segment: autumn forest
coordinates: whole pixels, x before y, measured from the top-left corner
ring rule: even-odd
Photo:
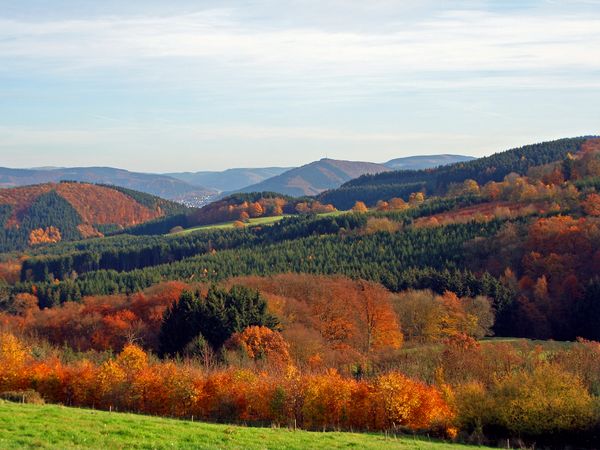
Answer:
[[[425,436],[450,442],[497,446],[595,448],[600,436],[600,138],[590,136],[539,143],[433,169],[388,171],[359,177],[319,195],[295,198],[273,192],[233,193],[197,209],[124,188],[69,181],[0,190],[0,398],[248,426],[328,431],[353,431]]]

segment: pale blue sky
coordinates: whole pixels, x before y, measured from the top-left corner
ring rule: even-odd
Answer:
[[[445,152],[480,156],[518,145],[561,137],[600,133],[600,0],[546,1],[311,0],[301,1],[67,0],[0,0],[0,167],[106,165],[144,171],[210,170],[246,166],[297,165],[326,156],[342,159],[384,161],[400,156]]]

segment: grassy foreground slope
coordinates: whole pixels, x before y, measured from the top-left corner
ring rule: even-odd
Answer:
[[[41,406],[0,401],[0,449],[42,448],[59,448],[63,449],[82,448],[139,448],[250,449],[313,449],[317,448],[404,449],[439,450],[446,449],[458,450],[470,447],[407,437],[395,438],[372,434],[292,431],[287,429],[254,428],[202,423],[128,414],[71,408],[51,405]]]

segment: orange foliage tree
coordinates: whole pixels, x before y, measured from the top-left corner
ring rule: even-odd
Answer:
[[[203,372],[188,364],[152,360],[139,346],[128,344],[120,354],[101,363],[95,363],[85,359],[65,364],[56,356],[34,357],[31,349],[11,334],[3,333],[0,337],[0,392],[12,390],[35,389],[48,401],[70,405],[183,417],[194,416],[199,419],[218,421],[272,423],[296,424],[307,429],[359,429],[384,430],[400,425],[413,430],[448,428],[453,418],[453,414],[437,389],[411,380],[399,374],[391,373],[369,380],[358,380],[344,377],[332,370],[320,375],[301,374],[293,367],[279,373],[256,372],[244,369],[225,369]]]
[[[122,295],[86,297],[80,303],[69,302],[57,307],[41,310],[36,307],[36,298],[27,294],[20,294],[16,299],[13,306],[14,312],[22,316],[20,321],[11,316],[9,321],[14,327],[18,325],[23,332],[43,336],[53,344],[67,344],[73,348],[81,350],[120,350],[129,342],[139,342],[149,349],[156,350],[158,346],[158,336],[165,309],[180,297],[182,291],[190,286],[180,282],[164,282],[142,292],[126,296]]]
[[[227,349],[240,351],[254,361],[263,361],[278,367],[283,367],[290,363],[289,346],[280,333],[263,326],[251,326],[238,333],[234,333],[224,345]]]
[[[588,195],[583,203],[583,207],[586,214],[593,216],[600,216],[600,194],[593,193]]]
[[[365,203],[361,201],[357,201],[353,207],[352,206],[352,210],[353,212],[362,213],[368,212],[368,208]]]
[[[249,205],[248,210],[248,214],[253,218],[262,216],[264,212],[263,208],[259,202],[254,202]]]
[[[242,285],[259,290],[266,297],[270,309],[277,314],[283,325],[283,335],[290,345],[290,355],[295,362],[309,366],[334,364],[338,366],[359,362],[373,352],[399,348],[403,341],[402,332],[390,300],[390,292],[378,284],[354,280],[338,276],[332,277],[301,274],[284,274],[270,277],[243,277],[230,280],[229,283]]]
[[[51,226],[44,228],[38,228],[31,231],[30,233],[28,242],[30,246],[33,246],[43,244],[60,242],[62,238],[59,229],[53,226]]]

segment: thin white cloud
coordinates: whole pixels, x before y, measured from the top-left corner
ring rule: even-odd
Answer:
[[[277,29],[256,27],[236,20],[235,12],[227,10],[215,10],[194,14],[166,17],[134,18],[117,17],[82,20],[31,22],[0,20],[0,61],[5,60],[4,71],[12,65],[73,73],[77,71],[89,72],[102,67],[127,69],[135,66],[153,68],[159,72],[170,71],[160,66],[187,68],[189,76],[197,76],[204,70],[209,73],[226,68],[268,78],[298,80],[303,77],[316,78],[326,75],[337,78],[348,76],[354,78],[379,76],[388,80],[423,72],[456,73],[474,71],[498,71],[514,76],[514,72],[535,71],[536,78],[568,69],[583,74],[600,69],[600,16],[538,16],[470,11],[454,11],[411,23],[393,31],[377,32],[336,31],[306,27]]]
[[[58,12],[50,18],[17,19],[0,16],[0,82],[0,101],[6,108],[0,112],[0,153],[8,160],[31,166],[49,164],[62,155],[61,165],[70,165],[69,159],[130,167],[172,164],[173,170],[190,165],[199,168],[243,164],[235,158],[260,159],[269,165],[282,152],[294,152],[277,163],[294,164],[312,159],[327,149],[332,157],[365,159],[365,152],[391,157],[418,152],[450,151],[481,154],[536,140],[592,132],[600,91],[600,12],[591,1],[558,2],[545,8],[490,8],[487,1],[374,0],[369,2],[344,0],[290,0],[286,6],[275,0],[259,13],[249,9],[214,9],[191,13],[70,17]]]

